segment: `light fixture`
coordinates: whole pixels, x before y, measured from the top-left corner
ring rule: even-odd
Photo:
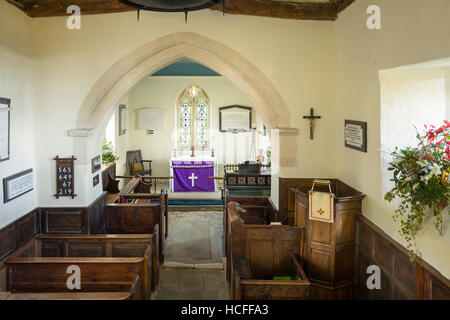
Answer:
[[[138,20],[140,10],[152,11],[163,12],[185,12],[185,20],[187,21],[188,12],[192,11],[196,11],[204,9],[209,8],[222,2],[222,7],[224,11],[225,5],[225,0],[118,0],[124,4],[136,8],[138,12]]]

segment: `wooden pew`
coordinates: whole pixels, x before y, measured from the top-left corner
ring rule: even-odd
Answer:
[[[134,288],[143,288],[144,292],[139,290],[138,296],[134,296],[134,298],[144,297],[147,290],[147,279],[145,279],[145,258],[49,258],[37,257],[35,258],[12,258],[5,262],[7,270],[6,288],[8,292],[17,293],[39,293],[46,292],[50,293],[69,292],[132,292]],[[69,290],[67,287],[67,279],[71,275],[67,273],[68,266],[77,265],[81,271],[81,290]]]
[[[52,292],[30,293],[20,293],[4,292],[0,292],[0,300],[137,300],[141,299],[140,285],[140,281],[139,276],[136,276],[132,284],[129,292]]]
[[[305,300],[309,298],[310,283],[300,264],[294,254],[290,251],[289,256],[290,260],[285,269],[258,276],[253,275],[252,273],[249,261],[236,255],[232,255],[233,280],[231,284],[232,300]],[[277,275],[287,276],[286,279],[272,279]]]
[[[120,234],[154,233],[156,225],[159,229],[159,260],[163,263],[164,256],[163,253],[163,241],[167,236],[168,221],[167,220],[167,212],[168,202],[167,193],[161,192],[160,194],[140,193],[121,193],[116,203],[107,204],[107,233]],[[131,201],[136,203],[125,203]]]
[[[268,197],[262,196],[229,196],[227,192],[225,195],[224,216],[224,224],[225,244],[229,243],[228,242],[228,216],[227,212],[228,204],[234,202],[238,203],[240,208],[244,209],[240,216],[246,224],[264,224],[268,225],[272,222],[278,222],[278,211],[275,210],[273,205],[271,201]],[[228,247],[229,246],[225,245],[225,253],[228,257]]]
[[[42,235],[36,239],[36,256],[45,257],[145,257],[147,260],[149,286],[153,292],[157,289],[159,282],[159,235],[158,226],[156,226],[154,234],[146,234],[114,235],[110,234],[104,235]],[[148,246],[151,248],[151,254],[146,253]]]
[[[237,257],[248,263],[248,270],[252,270],[249,279],[258,280],[269,280],[274,276],[278,276],[290,274],[296,269],[297,263],[301,267],[303,252],[304,229],[282,225],[246,224],[241,217],[246,215],[246,211],[240,207],[238,203],[234,202],[229,202],[227,206],[228,224],[228,241],[226,244],[228,248],[227,263],[227,279],[231,281],[232,295],[239,297],[239,287],[235,281],[243,278],[236,262],[232,263],[234,256],[236,261]],[[274,294],[276,290],[287,290],[280,287],[286,283],[272,283],[276,286],[269,290],[274,292],[270,293],[263,290],[263,287],[269,288],[268,284],[264,282],[256,282],[251,285],[260,285],[265,295],[282,296],[281,293]],[[292,297],[303,298],[307,297],[309,293],[309,289],[296,290],[297,296],[293,293]],[[309,286],[309,282],[302,272],[300,279],[307,282],[294,283],[294,286]],[[248,294],[248,297],[259,298],[251,294]],[[298,295],[302,292],[306,294],[304,296]],[[295,258],[293,261],[291,251]]]

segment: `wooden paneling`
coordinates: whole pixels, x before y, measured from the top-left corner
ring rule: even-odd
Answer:
[[[356,229],[355,286],[356,298],[361,299],[377,299],[389,300],[412,299],[424,299],[428,300],[435,299],[450,299],[450,281],[443,276],[432,267],[420,258],[416,257],[414,262],[411,263],[407,250],[391,238],[385,233],[366,218],[362,216],[358,216],[356,220]],[[381,273],[381,289],[368,290],[366,282],[369,276],[366,268],[371,265],[376,265],[380,267]]]
[[[80,234],[92,234],[105,233],[106,229],[106,191],[88,207],[78,207],[49,208],[41,208],[41,229],[43,234],[65,234],[69,233]]]
[[[1,229],[0,230],[0,263],[10,254],[38,234],[39,234],[39,217],[38,210],[33,210],[33,211],[20,218],[14,222]]]

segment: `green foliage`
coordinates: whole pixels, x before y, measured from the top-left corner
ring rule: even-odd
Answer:
[[[105,138],[103,141],[102,150],[102,161],[104,164],[108,164],[116,162],[119,158],[120,157],[117,157],[113,147],[112,142],[108,142]]]
[[[446,120],[443,125],[437,129],[433,126],[429,129],[425,126],[427,130],[424,135],[417,134],[418,143],[416,147],[408,147],[401,149],[396,148],[392,155],[393,159],[389,164],[388,170],[392,172],[393,176],[394,188],[385,194],[385,200],[390,202],[397,198],[401,200],[393,216],[394,221],[400,221],[400,233],[404,238],[411,253],[411,261],[415,256],[415,237],[420,230],[428,209],[433,209],[436,218],[435,227],[443,235],[443,214],[446,212],[450,214],[450,210],[447,205],[450,195],[449,175],[450,171],[450,123]]]

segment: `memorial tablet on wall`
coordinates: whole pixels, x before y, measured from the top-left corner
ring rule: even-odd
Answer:
[[[73,199],[76,195],[74,192],[74,160],[77,159],[73,156],[70,158],[60,158],[57,156],[53,159],[56,160],[56,194],[54,195],[57,199],[60,197],[70,197]]]
[[[10,99],[0,98],[0,162],[10,159]]]
[[[33,190],[33,170],[29,169],[16,174],[3,179],[4,203],[6,203],[27,193]]]
[[[252,114],[252,108],[243,106],[233,105],[219,108],[219,130],[222,132],[232,131],[233,132],[243,132],[251,130]]]
[[[345,120],[344,136],[345,142],[345,147],[351,148],[363,152],[367,152],[367,122],[363,122],[350,120]]]

